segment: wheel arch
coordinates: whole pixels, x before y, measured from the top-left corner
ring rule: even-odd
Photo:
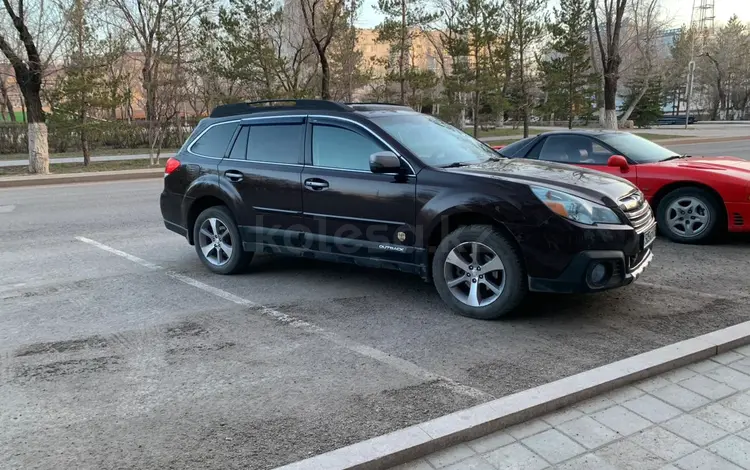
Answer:
[[[224,206],[228,208],[231,213],[232,207],[224,199],[213,194],[204,194],[194,199],[187,208],[185,217],[186,223],[188,242],[192,245],[195,243],[194,238],[194,226],[197,218],[203,211],[211,207],[220,206]]]
[[[519,242],[512,233],[502,221],[485,213],[480,211],[471,210],[469,211],[455,211],[442,214],[436,218],[438,219],[425,238],[425,246],[427,254],[427,262],[428,276],[431,275],[432,260],[438,245],[449,234],[461,226],[474,225],[489,225],[494,227],[503,234],[512,245],[519,255],[523,268],[525,269],[525,261],[521,247]]]
[[[678,189],[689,188],[697,188],[705,191],[713,196],[720,207],[720,216],[722,217],[722,221],[726,223],[728,216],[727,209],[723,198],[720,193],[713,188],[705,184],[698,182],[686,180],[669,183],[663,186],[655,193],[651,200],[651,205],[658,214],[659,206],[664,198],[671,192]]]

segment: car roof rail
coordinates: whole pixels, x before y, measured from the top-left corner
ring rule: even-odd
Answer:
[[[355,109],[364,110],[380,110],[390,108],[394,108],[407,109],[413,111],[413,110],[410,106],[402,104],[383,102],[351,102],[345,104]]]
[[[278,99],[276,100],[267,100],[227,104],[217,106],[211,113],[210,117],[214,118],[271,111],[296,110],[316,110],[337,111],[352,112],[353,108],[345,104],[337,102],[325,100],[305,99]]]

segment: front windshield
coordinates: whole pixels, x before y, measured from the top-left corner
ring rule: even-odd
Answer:
[[[605,133],[598,136],[600,139],[613,148],[619,153],[629,158],[637,163],[653,163],[665,160],[672,157],[679,156],[679,154],[675,152],[636,135],[629,133],[621,132],[623,133]]]
[[[498,154],[491,148],[458,129],[434,117],[423,114],[406,114],[400,115],[390,114],[386,116],[371,116],[372,120],[407,148],[427,165],[436,166],[443,166],[463,164],[476,164],[499,158]]]

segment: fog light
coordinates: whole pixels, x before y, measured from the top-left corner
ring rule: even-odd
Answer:
[[[606,275],[606,268],[602,263],[597,263],[591,271],[590,277],[592,284],[598,285],[603,281]]]
[[[596,262],[591,264],[588,271],[587,280],[589,287],[594,288],[598,288],[604,286],[609,280],[612,274],[610,262],[604,262]]]

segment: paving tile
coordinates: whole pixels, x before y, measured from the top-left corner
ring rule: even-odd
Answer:
[[[617,441],[606,446],[594,452],[597,457],[614,466],[620,470],[656,470],[664,466],[668,462],[633,442],[629,439]]]
[[[728,437],[720,441],[709,446],[709,450],[729,461],[744,468],[750,468],[750,442],[747,441],[736,436],[728,436]]]
[[[593,413],[601,410],[615,405],[616,403],[609,399],[601,395],[582,402],[575,406],[575,409],[587,414]]]
[[[736,392],[734,388],[699,374],[691,378],[682,381],[679,385],[690,390],[713,400],[721,399],[729,396]]]
[[[627,439],[667,461],[671,461],[693,452],[699,449],[695,445],[669,431],[659,427],[654,427],[634,435]]]
[[[710,443],[718,440],[724,437],[728,434],[726,431],[699,419],[691,415],[686,414],[678,417],[663,424],[664,428],[700,446],[704,446]]]
[[[706,373],[704,375],[712,379],[730,386],[738,390],[746,390],[750,389],[750,376],[734,369],[725,366],[721,366]]]
[[[632,386],[625,386],[609,392],[603,395],[607,398],[618,404],[638,397],[644,395],[645,392],[642,390]]]
[[[410,462],[394,467],[390,470],[434,470],[434,468],[423,459],[420,459],[415,461]]]
[[[730,367],[746,374],[750,374],[750,356],[745,358],[734,362],[728,365]]]
[[[660,376],[655,376],[636,383],[634,386],[646,392],[650,392],[657,389],[662,388],[673,383]]]
[[[699,374],[701,374],[716,368],[720,366],[720,364],[709,359],[686,366],[691,370]]]
[[[574,408],[566,408],[561,410],[542,417],[544,421],[553,426],[556,426],[570,420],[578,418],[584,415],[581,411]]]
[[[472,456],[476,455],[476,452],[465,444],[459,444],[426,456],[425,459],[432,465],[437,468],[441,468],[460,461]]]
[[[563,432],[589,449],[594,449],[621,437],[617,433],[598,422],[589,416],[584,416],[557,426],[557,429]]]
[[[732,351],[745,356],[750,356],[750,345],[746,345],[733,349],[735,350]]]
[[[652,423],[629,410],[619,405],[601,411],[591,415],[593,419],[622,435],[626,436],[649,427]]]
[[[617,467],[607,462],[603,459],[593,454],[589,453],[562,464],[555,467],[558,470],[618,470]]]
[[[704,397],[682,387],[676,384],[673,384],[651,392],[651,394],[664,401],[685,411],[689,411],[703,405],[707,404],[710,401]]]
[[[671,464],[665,466],[660,468],[659,470],[681,470]],[[719,470],[718,468],[717,470]]]
[[[736,394],[719,402],[722,405],[732,409],[741,413],[745,415],[750,416],[750,392],[745,392],[743,393]]]
[[[479,454],[484,453],[504,446],[514,442],[515,439],[504,431],[499,431],[478,439],[472,440],[466,444]]]
[[[750,417],[717,403],[713,403],[705,407],[692,411],[690,414],[704,421],[714,425],[729,432],[737,432],[749,426],[750,426]]]
[[[658,423],[666,421],[680,415],[682,411],[650,395],[643,396],[623,403],[622,406],[653,422]]]
[[[736,435],[750,442],[750,429],[744,429],[746,430],[736,433]]]
[[[557,430],[551,429],[524,439],[522,443],[542,457],[550,463],[559,463],[586,452],[586,449]]]
[[[505,429],[506,432],[516,439],[520,440],[551,428],[551,426],[543,421],[536,419],[531,421],[519,424]]]
[[[444,468],[441,470],[494,470],[497,468],[479,456],[474,456]]]
[[[741,468],[714,454],[708,451],[701,449],[678,460],[675,463],[678,468],[682,470],[742,470]]]
[[[677,383],[681,381],[696,375],[697,373],[685,367],[677,369],[665,373],[661,375],[661,377],[673,383]]]
[[[546,461],[519,443],[514,443],[509,445],[485,454],[482,458],[499,470],[542,470],[549,466]]]
[[[713,357],[712,360],[721,364],[729,364],[736,361],[744,358],[745,356],[736,352],[732,351],[726,352]]]

